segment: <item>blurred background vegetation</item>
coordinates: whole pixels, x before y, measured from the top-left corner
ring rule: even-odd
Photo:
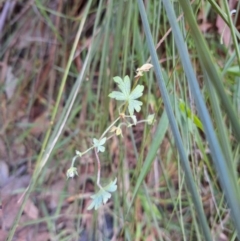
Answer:
[[[91,241],[100,240],[162,240],[198,240],[235,241],[240,232],[236,217],[240,213],[239,180],[239,157],[240,73],[239,68],[240,58],[238,46],[238,1],[199,0],[191,1],[144,1],[147,19],[141,19],[139,7],[143,1],[112,0],[37,0],[15,1],[0,1],[0,207],[0,240],[52,240],[60,241],[67,240]],[[86,210],[91,201],[90,197],[96,190],[96,160],[93,152],[76,161],[79,176],[67,181],[66,174],[76,150],[83,151],[92,145],[92,138],[99,138],[108,125],[118,116],[118,104],[107,96],[116,88],[112,77],[129,75],[133,81],[138,67],[154,59],[149,50],[151,46],[157,57],[153,68],[140,79],[140,84],[144,85],[143,106],[136,118],[143,119],[150,114],[155,113],[156,122],[151,127],[144,123],[130,129],[123,129],[123,137],[114,137],[106,146],[106,151],[100,155],[102,168],[101,181],[104,185],[117,177],[118,188],[108,203],[95,211]],[[201,108],[207,107],[212,125],[208,121]],[[193,80],[200,88],[200,94],[194,94]],[[166,93],[159,86],[159,69],[162,83],[166,88]],[[143,21],[150,26],[151,37],[146,31]],[[179,132],[180,140],[173,128],[175,123]],[[189,78],[188,70],[194,72],[194,78]],[[170,13],[173,9],[178,25]],[[183,56],[191,61],[184,64]],[[203,103],[197,102],[202,95]],[[233,9],[237,10],[235,14],[229,13]],[[148,40],[152,38],[154,45]]]

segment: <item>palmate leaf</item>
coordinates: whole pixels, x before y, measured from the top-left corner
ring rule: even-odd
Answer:
[[[141,109],[142,102],[138,100],[135,100],[142,96],[144,88],[144,86],[142,85],[137,85],[131,92],[131,85],[130,81],[129,76],[125,76],[123,81],[120,77],[117,76],[113,78],[116,83],[117,83],[119,88],[122,91],[114,91],[109,94],[109,97],[117,100],[124,101],[128,103],[128,110],[131,116],[133,115],[135,109],[138,113]]]
[[[117,184],[116,186],[117,179],[117,177],[115,180],[110,183],[106,186],[102,188],[95,194],[90,197],[93,199],[91,203],[87,209],[88,210],[90,210],[94,208],[96,210],[102,205],[106,203],[111,197],[111,193],[116,191],[117,189]]]
[[[97,152],[100,152],[98,151],[103,152],[105,151],[105,147],[102,145],[104,145],[106,141],[106,137],[103,138],[99,140],[98,141],[95,137],[93,140],[94,147],[98,148],[97,149]]]

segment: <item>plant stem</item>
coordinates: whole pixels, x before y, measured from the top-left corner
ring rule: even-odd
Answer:
[[[101,169],[101,165],[100,160],[98,155],[97,150],[98,149],[94,148],[97,161],[98,166],[97,175],[97,182],[96,182],[99,188],[102,189],[102,186],[100,184],[100,179]]]
[[[111,129],[120,118],[119,116],[108,128],[104,131],[100,138],[100,140],[105,136],[107,132]]]

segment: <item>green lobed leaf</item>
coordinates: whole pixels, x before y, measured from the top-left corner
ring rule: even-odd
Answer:
[[[114,98],[117,100],[122,100],[122,101],[126,100],[126,96],[121,92],[117,91],[113,91],[113,92],[109,94],[109,97]]]
[[[133,91],[131,93],[129,97],[129,98],[133,100],[134,99],[136,99],[142,96],[143,93],[142,93],[144,89],[144,86],[142,85],[137,85]]]
[[[125,76],[123,82],[122,80],[119,76],[117,79],[117,82],[115,79],[114,81],[118,83],[118,86],[119,88],[125,96],[127,99],[129,95],[129,94],[131,91],[131,86],[129,76]]]
[[[131,116],[133,115],[135,109],[138,113],[141,109],[142,102],[137,100],[132,100],[130,101],[129,102],[128,109]]]
[[[142,96],[144,88],[144,86],[142,85],[137,85],[131,92],[131,86],[129,76],[125,76],[123,81],[119,76],[113,78],[116,83],[117,83],[119,88],[122,91],[114,91],[109,94],[109,97],[118,100],[124,101],[128,103],[128,110],[131,116],[134,114],[134,110],[138,112],[141,110],[142,101],[135,100]]]
[[[103,138],[99,140],[95,138],[93,140],[94,147],[98,148],[97,149],[97,152],[100,152],[98,151],[103,152],[105,151],[105,147],[102,145],[104,145],[106,141],[106,137]]]
[[[106,204],[106,203],[111,197],[111,193],[116,191],[117,189],[117,184],[116,186],[117,179],[117,177],[115,180],[111,182],[106,186],[102,188],[95,194],[90,197],[93,199],[91,203],[87,209],[88,210],[94,209],[97,210],[101,205]]]
[[[116,186],[117,181],[117,178],[115,178],[115,180],[111,182],[106,186],[104,188],[106,191],[111,192],[115,192],[117,189],[117,184]]]

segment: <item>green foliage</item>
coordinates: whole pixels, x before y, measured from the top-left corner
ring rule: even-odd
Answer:
[[[90,210],[94,208],[96,210],[103,204],[105,204],[111,197],[111,193],[115,192],[117,189],[117,184],[116,186],[117,179],[117,177],[115,180],[111,182],[106,186],[102,188],[95,194],[90,197],[93,199],[91,203],[87,209]]]
[[[67,195],[65,188],[60,191],[56,211],[50,215],[43,208],[47,202],[40,206],[41,218],[23,223],[20,218],[27,200],[43,182],[46,177],[45,165],[50,161],[48,168],[55,167],[55,161],[66,160],[77,145],[78,148],[66,174],[68,178],[82,179],[84,168],[77,168],[78,162],[82,163],[89,158],[82,158],[86,153],[96,160],[95,192],[89,200],[89,209],[98,209],[114,196],[113,205],[109,210],[113,216],[114,227],[120,227],[122,240],[177,240],[236,240],[239,213],[238,182],[232,178],[235,174],[239,177],[238,169],[240,152],[238,129],[223,92],[222,85],[238,117],[239,113],[240,74],[236,51],[240,47],[231,43],[227,46],[220,44],[220,34],[216,31],[215,20],[220,15],[228,27],[237,15],[230,18],[228,9],[223,6],[223,1],[199,1],[189,5],[186,0],[175,1],[172,7],[176,17],[172,16],[166,5],[172,5],[173,1],[150,1],[146,4],[141,0],[146,10],[147,19],[151,18],[149,36],[153,36],[153,43],[147,49],[147,38],[144,34],[136,1],[100,1],[97,5],[92,1],[85,1],[80,19],[76,13],[74,4],[68,6],[55,4],[53,8],[45,1],[37,0],[36,6],[51,31],[51,35],[46,31],[44,36],[53,40],[52,56],[56,56],[51,73],[51,79],[58,75],[57,86],[52,94],[52,85],[44,85],[44,100],[40,89],[37,89],[37,95],[30,94],[29,89],[30,80],[36,79],[39,71],[34,71],[40,62],[39,53],[44,46],[32,43],[30,50],[24,43],[24,51],[17,45],[16,49],[11,43],[15,36],[19,36],[26,21],[25,16],[35,18],[30,14],[21,15],[12,31],[8,28],[3,29],[2,59],[7,54],[9,64],[22,81],[9,103],[18,102],[20,96],[29,96],[28,116],[37,97],[44,106],[50,119],[49,128],[42,143],[36,143],[42,150],[38,157],[31,184],[24,194],[16,221],[8,231],[8,241],[14,240],[13,235],[17,227],[38,224],[43,216],[51,236],[60,241],[78,239],[82,229],[82,216],[87,214],[76,212],[70,217],[71,211],[83,206],[84,199],[79,199],[79,205],[71,205],[68,219],[77,224],[76,229],[68,235],[65,227],[56,233],[54,220],[67,209],[62,210],[63,201]],[[129,98],[138,83],[136,79],[151,68],[152,64],[146,64],[136,69],[136,63],[145,62],[149,58],[154,65],[156,76],[150,74],[148,78],[144,78],[144,90],[145,96],[133,100],[144,102],[136,107],[142,109],[146,102],[148,109],[158,113],[157,117],[161,117],[153,132],[146,127],[135,128],[137,135],[132,135],[131,127],[144,122],[151,125],[155,119],[153,115],[149,115],[145,120],[139,120],[142,114],[136,115],[137,109],[129,110]],[[119,162],[117,168],[107,159],[110,155],[104,154],[103,162],[115,167],[104,177],[116,181],[115,185],[106,181],[102,187],[100,183],[100,161],[113,137],[116,144],[123,145],[119,151]],[[17,126],[29,140],[35,140],[35,136],[16,115],[16,122],[9,114],[9,118],[0,118],[3,123],[1,131],[3,140],[7,144],[11,158],[11,128]],[[129,73],[130,85],[129,92],[117,89],[122,99],[106,97],[113,91],[108,76],[114,76],[118,73],[123,73],[120,81],[124,82],[125,73],[136,70],[136,77]],[[208,128],[207,115],[198,108],[202,105],[195,101],[202,95],[215,128]],[[99,240],[98,222],[87,225],[94,234],[87,239]],[[108,113],[108,102],[118,100],[120,113]],[[179,141],[172,127],[175,120],[181,134],[183,150],[179,148]],[[138,168],[132,169],[127,158],[130,153],[135,156]],[[213,139],[208,137],[215,133],[221,148],[216,149]],[[166,84],[167,91],[158,90],[155,81]],[[30,60],[30,72],[25,70],[21,60]],[[93,28],[90,44],[85,45],[86,39],[85,33],[87,28],[90,35]],[[111,192],[107,186],[116,186],[121,183],[121,191]],[[109,120],[109,115],[113,121],[104,132],[98,132]],[[80,52],[82,63],[80,70],[74,59]],[[169,115],[171,108],[166,103],[166,97],[170,98],[175,115]],[[76,115],[81,111],[81,129],[76,123]],[[133,150],[128,151],[129,141],[124,140],[127,134],[131,139]],[[197,86],[190,87],[193,81],[200,85],[201,92],[196,94]],[[163,79],[159,80],[159,74],[157,66],[162,66]],[[84,136],[93,136],[88,144],[82,140]],[[157,51],[157,57],[149,56],[151,49]],[[68,136],[62,134],[66,126],[70,130]],[[47,186],[51,184],[52,178],[47,175]],[[240,35],[236,28],[231,37]],[[7,110],[9,105],[3,101],[2,107]],[[226,165],[222,162],[221,151],[226,159]],[[201,37],[207,40],[207,45],[203,46]],[[221,79],[213,72],[215,66]],[[21,51],[20,62],[15,56]],[[236,216],[235,226],[230,216]],[[200,32],[210,23],[211,28]],[[144,219],[137,215],[140,209]],[[115,228],[114,238],[120,232]],[[190,57],[190,62],[180,65]],[[86,92],[86,98],[78,93]],[[61,167],[50,171],[62,171]],[[76,182],[66,181],[68,186]],[[187,100],[191,97],[191,108]],[[79,44],[83,47],[78,52]],[[13,50],[8,52],[8,45]],[[23,93],[26,85],[27,94]],[[199,132],[204,127],[205,133]],[[185,168],[190,163],[191,169]],[[185,151],[186,159],[182,158]],[[93,216],[98,219],[96,212]],[[184,101],[179,103],[181,97]]]
[[[92,146],[84,152],[76,151],[76,154],[73,158],[71,167],[67,171],[67,178],[72,178],[77,175],[78,175],[77,170],[74,166],[74,164],[77,158],[80,158],[88,152],[93,149],[95,149],[95,153],[98,164],[98,170],[97,179],[96,183],[100,190],[95,194],[91,196],[92,202],[88,208],[88,210],[94,209],[97,210],[101,205],[106,203],[111,197],[111,193],[115,192],[117,189],[117,179],[110,183],[106,186],[102,187],[100,183],[100,176],[101,171],[100,166],[101,165],[98,153],[105,151],[105,142],[113,136],[107,138],[106,136],[108,132],[113,132],[117,135],[123,137],[122,130],[122,126],[127,126],[128,128],[139,123],[145,122],[151,125],[154,121],[154,114],[148,115],[147,119],[138,121],[134,114],[134,110],[138,112],[141,110],[142,102],[137,99],[143,95],[144,85],[138,85],[131,91],[131,85],[130,78],[126,75],[123,80],[118,76],[113,78],[116,83],[121,91],[114,91],[108,96],[117,100],[124,101],[124,104],[127,104],[130,117],[124,113],[120,113],[120,115],[104,132],[99,139],[93,138],[93,146]],[[137,76],[135,76],[136,80],[143,76],[143,72],[149,71],[152,66],[151,64],[146,64],[141,67],[137,69]],[[114,126],[119,120],[123,120],[118,126]],[[131,122],[130,122],[126,119],[131,119]]]
[[[105,137],[102,139],[98,140],[94,138],[93,140],[94,146],[97,150],[97,152],[104,152],[105,151],[105,147],[102,145],[104,145],[106,141],[106,137]]]
[[[108,95],[110,96],[108,97],[114,98],[117,100],[123,101],[128,104],[128,109],[131,116],[133,115],[135,109],[138,113],[141,109],[142,102],[137,100],[135,100],[142,96],[144,88],[144,86],[142,85],[137,85],[134,90],[131,91],[131,86],[129,76],[125,76],[123,81],[119,76],[113,78],[116,83],[117,83],[119,88],[122,91],[114,91]]]

